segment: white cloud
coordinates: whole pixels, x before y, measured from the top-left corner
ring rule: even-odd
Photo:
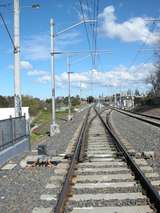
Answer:
[[[157,42],[159,38],[158,32],[151,32],[149,28],[149,24],[151,24],[145,20],[150,18],[135,17],[128,20],[124,22],[120,23],[118,23],[117,18],[115,14],[115,9],[113,5],[106,7],[103,11],[99,16],[100,17],[102,21],[102,25],[100,28],[100,29],[107,37],[114,38],[118,38],[122,40],[122,41],[129,42],[141,41],[148,44],[153,44]]]
[[[25,61],[20,61],[20,66],[22,70],[32,70],[33,68],[31,64],[29,63],[31,62]],[[8,69],[9,68],[10,69],[14,69],[14,66],[13,65],[9,65]]]
[[[37,82],[41,83],[45,83],[44,84],[50,81],[50,76],[49,72],[41,70],[35,69],[33,68],[32,64],[28,61],[21,61],[21,69],[27,71],[27,75],[31,77],[35,77]]]
[[[81,87],[84,88],[88,88],[91,83],[98,87],[98,86],[102,87],[106,86],[115,87],[128,87],[132,88],[134,86],[142,85],[146,86],[145,81],[145,80],[150,74],[154,72],[155,68],[153,64],[151,63],[146,64],[142,63],[141,64],[132,66],[128,69],[125,65],[120,65],[112,69],[105,72],[100,71],[96,70],[91,70],[87,72],[81,72],[77,73],[75,72],[70,75],[71,82],[74,86],[79,87],[81,82]],[[28,76],[35,78],[38,83],[41,83],[46,84],[51,81],[51,76],[49,72],[43,70],[35,69],[29,61],[21,61],[21,69],[26,71]],[[64,85],[68,84],[68,76],[67,72],[62,72],[64,73],[58,74],[56,76],[56,85],[62,87],[64,87]]]
[[[43,75],[39,77],[38,76],[37,82],[44,84],[45,84],[51,81],[51,76],[48,74],[44,74],[46,75]]]
[[[94,70],[87,72],[75,73],[71,74],[71,80],[72,84],[77,85],[83,84],[83,87],[86,88],[91,84],[91,81],[93,83],[95,87],[98,86],[102,87],[106,86],[115,87],[128,87],[132,88],[133,86],[144,85],[145,85],[145,80],[149,74],[153,72],[154,70],[154,65],[149,63],[147,64],[142,64],[144,63],[134,66],[132,66],[129,70],[126,66],[121,65],[113,69],[106,72],[102,72],[100,71]],[[56,81],[62,85],[67,84],[68,80],[68,76],[66,72],[64,72],[56,77]]]
[[[46,71],[38,70],[29,70],[27,74],[29,75],[27,76],[42,76],[46,75],[47,72]]]
[[[71,75],[70,73],[70,78],[72,82],[81,82],[82,81],[83,82],[87,82],[88,80],[88,75],[87,77],[86,73],[72,73]],[[59,80],[64,82],[68,82],[68,74],[66,72],[62,73],[59,77]]]
[[[32,70],[33,68],[31,64],[29,63],[31,62],[26,61],[22,61],[20,62],[21,66],[21,69],[28,70]]]

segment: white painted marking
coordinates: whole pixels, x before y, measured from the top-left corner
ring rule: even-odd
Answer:
[[[43,208],[35,207],[32,212],[33,213],[52,213],[52,208]]]
[[[46,187],[47,189],[51,189],[60,187],[60,184],[47,184]]]
[[[127,206],[115,207],[117,206],[113,207],[90,207],[86,208],[88,207],[80,208],[74,208],[71,213],[129,213],[127,212],[132,213],[153,213],[153,210],[147,205],[143,206]]]
[[[25,168],[27,165],[26,159],[24,159],[19,162],[21,163],[19,163],[22,168]]]
[[[4,170],[11,170],[18,164],[13,164],[9,163],[7,164],[0,169]]]
[[[55,195],[51,194],[44,194],[39,197],[41,198],[39,199],[48,201],[55,200],[57,199]]]

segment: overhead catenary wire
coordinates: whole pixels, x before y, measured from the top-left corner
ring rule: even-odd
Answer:
[[[137,60],[138,56],[144,51],[142,51],[146,45],[148,40],[149,40],[149,39],[151,35],[150,33],[146,38],[146,42],[141,44],[137,51],[136,52],[136,53],[129,66],[127,70],[128,71],[131,69]],[[154,57],[154,53],[152,53],[152,55],[147,58],[143,63],[145,64]],[[154,32],[156,30],[157,26],[155,22],[154,21],[152,27],[151,31]]]
[[[93,24],[91,29],[91,33],[92,39],[91,37],[92,41],[92,46],[93,50],[95,50],[94,46],[95,42],[95,32],[96,26],[95,28],[96,24],[97,23]],[[96,17],[96,0],[92,0],[91,3],[92,1],[92,12],[93,10],[92,15],[92,19],[96,20],[97,22]],[[95,56],[93,56],[92,66],[94,69],[95,65]]]
[[[140,53],[141,55],[142,51],[141,50],[146,46],[146,42],[144,43],[142,43],[136,52],[136,53],[129,66],[127,70],[128,71],[132,68],[136,61]],[[145,65],[154,55],[155,54],[153,54],[147,58],[144,62]],[[153,22],[153,26],[152,31],[153,33],[156,29],[156,27],[155,22]],[[146,41],[148,41],[150,37],[150,33],[146,38]]]
[[[91,50],[91,44],[89,35],[86,23],[85,22],[85,16],[82,4],[82,2],[83,1],[79,0],[80,7],[82,15],[82,18],[84,22],[84,25],[86,33],[88,44],[90,52]],[[93,56],[91,53],[92,61],[93,63]]]
[[[92,14],[92,10],[93,12],[92,8],[93,4],[92,6],[93,0],[90,0],[90,5],[88,0],[84,1],[86,2],[86,12],[89,19],[94,19],[94,16]],[[93,28],[95,23],[90,23],[89,26],[90,33],[93,38]]]
[[[94,39],[94,49],[96,54],[97,46],[97,42],[98,30],[98,20],[99,6],[99,0],[97,0],[96,9],[96,16],[95,20],[96,18],[95,29],[94,36],[95,34]],[[96,55],[95,53],[94,55],[94,61],[93,62],[95,67],[96,63]]]
[[[90,18],[88,19],[92,19],[91,12],[91,8],[89,4],[88,0],[86,0],[87,12],[88,14],[86,15]],[[91,25],[92,27],[92,24]]]
[[[141,50],[146,46],[146,42],[142,44],[141,44],[136,53],[136,54],[132,60],[129,66],[128,70],[128,72],[135,63],[140,53],[141,55],[142,51]],[[155,22],[153,22],[153,26],[152,31],[153,33],[156,29],[156,25]],[[149,34],[146,39],[146,41],[149,40],[150,36],[150,34]]]
[[[86,35],[87,33],[87,39],[89,46],[89,48],[94,50],[94,54],[91,55],[92,59],[92,69],[96,69],[96,60],[97,54],[96,56],[97,45],[97,41],[98,27],[98,23],[99,5],[99,0],[88,0],[82,1],[84,0],[79,0],[81,11],[81,12],[83,19],[87,16],[87,18],[94,20],[95,20],[95,23],[91,23],[88,25],[86,26],[85,24]]]
[[[3,24],[6,30],[11,42],[14,49],[14,51],[16,51],[16,47],[15,46],[14,41],[8,27],[2,14],[1,12],[0,15],[0,16]]]
[[[97,54],[96,56],[97,44],[97,32],[98,22],[97,24],[98,20],[99,6],[99,0],[92,0],[90,1],[92,5],[91,4],[92,12],[92,17],[90,17],[94,20],[96,20],[95,25],[94,23],[91,27],[91,38],[92,36],[91,40],[92,48],[94,50],[94,54],[92,54],[92,69],[95,69],[96,67],[96,60]],[[91,93],[93,93],[93,87],[92,82],[91,85]],[[90,10],[89,5],[87,0],[86,1],[86,5],[87,3],[88,10]],[[91,82],[93,81],[92,71],[91,74]]]

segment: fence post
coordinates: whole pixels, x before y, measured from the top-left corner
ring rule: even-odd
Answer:
[[[29,135],[28,134],[28,127],[26,117],[26,113],[24,113],[25,126],[25,136]]]
[[[27,120],[26,117],[26,113],[24,113],[25,125],[25,130],[26,136],[28,139],[29,150],[31,150],[31,144],[30,131],[30,120]]]
[[[11,130],[10,128],[11,139],[11,143],[14,143],[14,139],[13,130],[13,120],[12,122],[13,119],[11,115],[10,116],[9,118],[10,120],[9,119],[10,123]]]
[[[2,128],[1,133],[2,144],[2,148],[3,150],[4,142],[4,135],[3,130]]]
[[[17,118],[12,118],[12,122],[13,136],[13,144],[16,140],[16,126],[15,119]]]

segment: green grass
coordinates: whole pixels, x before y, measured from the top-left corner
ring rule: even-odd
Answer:
[[[31,133],[31,143],[38,141],[45,136],[46,136],[47,132],[49,132],[49,128],[51,123],[51,120],[52,116],[51,111],[45,110],[41,110],[38,114],[34,121],[32,125],[33,126],[37,125],[38,126],[36,130],[35,131]],[[69,112],[56,112],[56,116],[57,120],[60,119],[65,119],[68,113]]]
[[[29,139],[31,139],[31,143],[33,143],[40,140],[43,136],[41,135],[36,134],[32,132],[31,134],[31,138]]]
[[[51,112],[47,110],[41,110],[40,112],[34,121],[34,124],[41,124],[45,122],[50,122],[51,120]]]

